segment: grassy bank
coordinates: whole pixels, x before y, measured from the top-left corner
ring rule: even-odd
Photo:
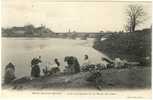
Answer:
[[[106,69],[101,71],[102,76],[96,78],[97,83],[96,84],[95,79],[92,81],[88,81],[88,79],[94,74],[90,72],[82,72],[77,74],[69,75],[59,74],[52,76],[42,77],[35,79],[31,80],[23,78],[17,80],[8,86],[9,85],[2,85],[3,89],[7,89],[7,88],[19,90],[41,90],[45,89],[50,90],[54,89],[65,90],[98,90],[97,86],[98,88],[99,86],[101,90],[118,89],[146,89],[144,88],[150,89],[151,87],[151,72],[150,67],[143,68],[133,67],[134,68],[118,69],[113,69],[115,68],[110,69]]]
[[[129,61],[134,61],[139,62],[144,65],[147,65],[151,63],[151,29],[144,29],[144,30],[128,33],[121,33],[123,32],[118,33],[114,33],[107,38],[106,40],[102,41],[101,41],[97,39],[95,42],[93,47],[97,50],[98,50],[103,53],[107,55],[111,58],[113,59],[118,57],[122,59],[125,59]]]

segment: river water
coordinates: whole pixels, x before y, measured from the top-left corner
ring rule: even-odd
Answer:
[[[83,40],[62,39],[54,38],[2,38],[2,77],[4,74],[4,69],[6,65],[10,62],[12,62],[15,66],[16,70],[15,71],[16,77],[30,76],[31,66],[30,68],[30,63],[32,59],[32,58],[40,56],[42,57],[42,62],[45,66],[45,64],[50,64],[54,63],[54,59],[57,58],[58,58],[61,64],[61,70],[63,70],[66,64],[64,61],[64,57],[67,56],[76,56],[78,59],[80,64],[84,63],[83,62],[83,58],[85,54],[89,55],[89,60],[93,63],[100,63],[101,61],[101,57],[105,56],[105,55],[94,49],[92,47],[94,41],[93,39]]]

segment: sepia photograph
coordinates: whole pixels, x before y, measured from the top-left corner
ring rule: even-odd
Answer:
[[[102,91],[117,90],[115,91],[134,90],[151,90],[151,62],[152,20],[152,1],[124,1],[85,2],[83,1],[79,2],[73,1],[75,2],[58,2],[56,1],[52,2],[48,0],[29,0],[25,1],[19,0],[2,0],[1,8],[2,10],[1,21],[1,63],[2,61],[1,70],[1,82],[2,90],[14,91],[53,91],[51,90],[68,91]]]

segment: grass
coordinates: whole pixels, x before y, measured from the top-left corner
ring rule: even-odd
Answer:
[[[110,69],[102,70],[100,73],[103,75],[101,76],[96,78],[96,82],[95,80],[91,81],[88,81],[88,77],[89,78],[94,74],[91,72],[83,72],[76,74],[71,75],[61,74],[56,75],[52,76],[48,76],[39,78],[33,80],[25,79],[20,79],[13,83],[9,85],[3,85],[3,89],[8,89],[8,88],[12,89],[21,90],[95,90],[99,89],[99,88],[96,87],[100,87],[100,89],[100,90],[119,89],[143,89],[147,88],[150,89],[151,87],[151,69],[150,67],[142,68],[136,67],[132,67],[134,68],[115,69],[114,68]]]
[[[143,30],[130,33],[114,33],[107,38],[106,40],[102,41],[96,40],[93,47],[97,50],[98,50],[103,53],[107,55],[111,58],[113,59],[118,57],[122,59],[125,59],[129,61],[133,61],[140,62],[144,65],[152,63],[151,62],[151,29],[145,29]],[[146,61],[146,58],[149,57],[149,61]]]

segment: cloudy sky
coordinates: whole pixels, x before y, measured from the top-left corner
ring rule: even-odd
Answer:
[[[151,2],[51,2],[39,0],[9,0],[3,0],[2,3],[2,27],[21,26],[29,24],[32,24],[36,26],[40,26],[42,24],[46,25],[48,27],[52,30],[56,32],[64,32],[69,30],[69,29],[81,32],[97,32],[101,30],[106,31],[118,31],[123,30],[123,25],[125,24],[126,20],[125,10],[127,6],[128,5],[132,3],[133,4],[134,3],[142,5],[147,16],[146,15],[146,20],[143,24],[138,27],[139,29],[144,28],[150,27],[151,25]]]

